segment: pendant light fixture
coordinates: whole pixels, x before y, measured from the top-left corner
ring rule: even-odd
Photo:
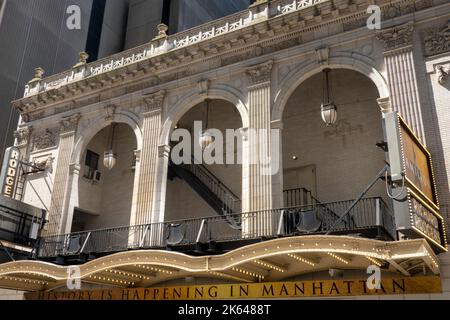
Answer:
[[[337,118],[337,108],[333,101],[331,84],[330,81],[330,77],[331,69],[328,68],[323,70],[324,86],[324,94],[323,101],[321,107],[321,115],[323,120],[328,127],[335,125]]]
[[[117,162],[117,155],[113,150],[114,136],[117,123],[113,123],[111,126],[111,130],[109,142],[109,148],[104,154],[104,158],[103,163],[105,167],[109,170],[112,170],[115,166]]]
[[[214,140],[212,136],[207,132],[209,124],[209,99],[206,99],[205,102],[205,113],[206,117],[205,126],[206,124],[205,129],[200,135],[199,139],[199,143],[202,149],[204,150],[214,142]]]

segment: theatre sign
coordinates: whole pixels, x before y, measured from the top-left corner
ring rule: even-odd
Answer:
[[[380,289],[368,290],[367,285],[367,279],[338,280],[285,282],[267,283],[237,284],[193,286],[121,289],[56,292],[40,292],[25,294],[26,300],[201,300],[244,299],[275,299],[325,297],[354,296],[387,295],[442,293],[441,281],[439,277],[429,276],[427,277],[411,277],[387,279],[382,279]]]
[[[9,198],[13,198],[15,193],[15,189],[18,175],[19,165],[19,158],[20,154],[18,149],[15,147],[11,147],[6,150],[1,172],[0,176],[1,190],[1,195]]]
[[[433,170],[431,154],[415,135],[413,131],[397,113],[392,112],[385,115],[384,122],[385,134],[388,145],[388,160],[391,170],[391,177],[396,186],[392,192],[395,198],[394,205],[397,230],[400,234],[409,238],[415,238],[419,237],[426,238],[437,251],[447,251],[447,245],[444,219],[439,212],[439,204]]]

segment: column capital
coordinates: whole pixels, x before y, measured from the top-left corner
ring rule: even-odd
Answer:
[[[382,113],[385,114],[389,113],[393,111],[392,105],[389,97],[385,97],[387,98],[381,98],[377,99],[377,101]]]
[[[77,130],[79,122],[81,118],[81,116],[80,114],[77,114],[63,118],[62,119],[60,123],[60,128],[61,126],[60,133],[62,134],[67,133],[74,132]]]
[[[30,137],[33,129],[32,126],[24,126],[15,131],[13,135],[16,140],[16,146],[19,147],[27,146],[30,141]]]
[[[156,112],[161,112],[161,111],[163,107],[163,103],[166,95],[166,90],[162,90],[157,92],[150,94],[144,96],[143,99],[145,103],[145,108],[144,115],[149,115]]]
[[[414,26],[414,22],[408,22],[408,23],[379,31],[376,36],[376,39],[383,43],[385,53],[391,51],[404,48],[412,45]]]
[[[266,82],[270,82],[272,73],[273,65],[274,64],[273,60],[270,60],[266,62],[252,67],[251,67],[246,70],[246,73],[248,77],[250,86],[262,84]]]

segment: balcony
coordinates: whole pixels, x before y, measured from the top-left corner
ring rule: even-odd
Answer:
[[[250,244],[282,237],[302,236],[328,234],[339,235],[345,235],[390,241],[396,239],[394,218],[392,212],[381,198],[367,198],[358,202],[347,215],[343,216],[354,201],[344,201],[329,203],[313,203],[293,207],[248,213],[228,214],[200,219],[185,220],[91,231],[40,238],[38,257],[45,260],[63,262],[82,262],[99,257],[123,251],[144,249],[169,250],[194,255],[217,254],[229,251]]]
[[[0,261],[2,258],[3,251],[5,251],[9,257],[5,257],[11,259],[11,253],[23,254],[28,255],[38,238],[40,229],[43,223],[45,211],[25,204],[21,202],[0,196]]]

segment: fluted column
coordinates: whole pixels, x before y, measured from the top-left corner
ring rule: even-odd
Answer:
[[[161,91],[144,98],[146,109],[144,115],[142,128],[143,140],[140,156],[137,188],[138,188],[134,215],[131,222],[132,224],[139,225],[148,224],[154,222],[159,222],[153,212],[154,205],[157,186],[158,159],[159,153],[158,149],[159,145],[159,139],[161,127],[161,116],[165,92]]]
[[[424,129],[423,124],[421,107],[414,59],[412,42],[414,27],[413,22],[380,31],[377,35],[377,39],[383,43],[384,47],[384,56],[390,90],[392,107],[394,111],[399,113],[413,129],[420,139],[425,143]]]
[[[78,114],[62,119],[61,124],[60,137],[57,161],[50,206],[48,220],[49,220],[44,231],[44,235],[56,235],[65,232],[65,228],[63,224],[66,219],[65,215],[68,214],[65,209],[68,205],[71,196],[68,192],[70,171],[70,163],[75,141],[76,130],[81,116]]]
[[[244,158],[244,171],[247,176],[242,180],[246,184],[243,190],[243,197],[242,202],[243,212],[259,212],[253,214],[243,221],[243,232],[249,236],[255,235],[260,236],[271,235],[272,231],[272,218],[270,213],[262,211],[272,209],[272,190],[271,153],[271,119],[270,115],[271,105],[271,78],[273,61],[269,61],[260,65],[248,69],[247,73],[249,81],[248,94],[249,116],[249,125],[246,144],[247,153]]]

